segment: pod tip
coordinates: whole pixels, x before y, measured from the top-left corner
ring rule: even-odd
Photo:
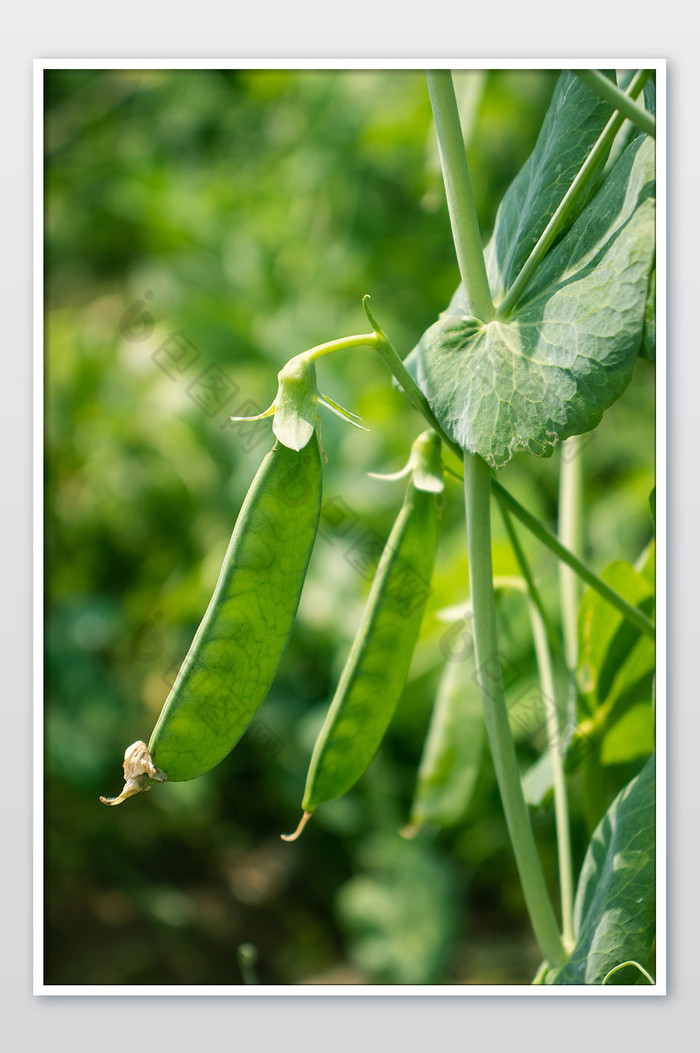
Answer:
[[[307,811],[305,811],[296,829],[293,833],[280,835],[282,840],[289,842],[297,840],[301,834],[312,813]]]

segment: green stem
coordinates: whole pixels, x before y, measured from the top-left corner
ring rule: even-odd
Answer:
[[[597,574],[560,542],[554,534],[513,498],[511,494],[494,478],[491,482],[491,488],[498,500],[562,561],[572,568],[582,580],[589,585],[643,633],[655,638],[655,624],[638,608],[632,605],[600,578]]]
[[[499,508],[525,584],[525,590],[520,582],[520,591],[526,591],[534,644],[545,707],[547,738],[553,776],[555,817],[557,840],[563,937],[568,950],[574,946],[573,912],[573,872],[571,856],[569,813],[563,760],[564,746],[562,739],[551,658],[548,639],[555,642],[557,650],[561,655],[561,646],[558,636],[553,631],[538,591],[525,553],[521,545],[509,514],[503,506]]]
[[[452,78],[450,70],[428,70],[426,74],[433,113],[454,242],[460,272],[471,314],[485,323],[494,317],[495,312],[488,281],[479,227]]]
[[[589,188],[599,166],[605,158],[625,118],[623,114],[616,112],[609,120],[584,163],[512,285],[499,305],[497,311],[497,318],[505,317],[512,312],[552,244],[579,205],[581,199]],[[650,70],[641,70],[635,75],[626,93],[629,98],[636,98],[651,74]]]
[[[652,114],[634,102],[625,92],[620,90],[614,83],[597,70],[585,70],[577,69],[573,71],[579,79],[597,93],[600,97],[609,102],[622,114],[640,129],[655,138],[655,120]]]
[[[255,967],[258,959],[258,953],[255,945],[248,943],[241,943],[237,949],[237,955],[238,963],[242,978],[245,985],[257,985],[259,982]]]
[[[370,296],[366,294],[363,298],[363,307],[374,330],[374,339],[373,344],[382,360],[394,377],[412,404],[423,416],[440,437],[456,454],[462,460],[462,451],[448,436],[433,413],[426,398],[407,369],[391,342],[376,320],[369,305]]]
[[[506,820],[530,919],[544,958],[554,967],[560,967],[567,958],[549,897],[534,839],[530,818],[523,794],[515,748],[508,719],[502,670],[498,648],[491,551],[490,498],[490,468],[478,455],[464,453],[466,512],[475,653],[487,731]]]
[[[553,627],[536,584],[525,553],[515,530],[511,517],[503,505],[499,501],[499,510],[512,548],[522,576],[526,584],[528,593],[539,613],[541,619],[546,628],[548,638],[553,649],[559,657],[564,657],[561,643],[558,636]]]
[[[312,361],[338,350],[360,346],[366,346],[377,347],[380,338],[377,332],[369,334],[359,334],[337,339],[323,344],[318,345],[304,352],[300,357]]]
[[[583,462],[581,436],[572,436],[562,444],[559,487],[558,533],[559,541],[577,556],[583,549],[583,522],[582,511],[583,489]],[[562,562],[559,565],[559,579],[565,655],[568,670],[575,671],[578,663],[578,612],[580,599],[578,578],[569,566]],[[567,715],[574,725],[577,720],[577,690],[575,676],[571,675],[567,703]]]
[[[571,850],[569,813],[563,759],[564,745],[562,741],[559,708],[557,704],[551,658],[548,646],[545,626],[536,604],[528,597],[528,604],[541,686],[545,704],[547,739],[553,777],[555,820],[558,858],[563,939],[569,952],[575,944],[573,920],[573,872]]]

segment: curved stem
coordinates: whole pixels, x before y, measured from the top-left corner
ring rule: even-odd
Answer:
[[[341,338],[318,345],[302,353],[299,357],[312,361],[317,359],[326,354],[332,353],[338,350],[360,346],[367,346],[376,347],[379,339],[379,335],[375,332],[370,334],[359,334]]]
[[[506,820],[528,911],[542,954],[553,967],[561,966],[567,958],[551,904],[535,843],[528,810],[524,799],[516,753],[508,719],[502,669],[498,647],[491,552],[490,501],[490,469],[480,456],[464,453],[466,511],[475,654],[488,736]]]
[[[485,323],[494,317],[495,312],[488,281],[480,233],[451,73],[449,70],[428,70],[426,74],[434,118],[454,243],[462,280],[472,315]]]

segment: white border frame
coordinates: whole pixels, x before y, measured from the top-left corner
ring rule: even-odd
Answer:
[[[667,994],[667,844],[666,821],[667,793],[667,597],[666,581],[667,547],[667,205],[666,138],[667,120],[666,59],[626,58],[576,59],[575,68],[652,68],[656,70],[657,116],[656,154],[657,168],[656,246],[656,527],[657,551],[663,555],[656,568],[656,611],[657,637],[656,687],[657,776],[656,789],[656,947],[657,979],[654,987],[489,985],[299,985],[234,986],[230,985],[46,985],[43,980],[44,832],[44,779],[43,760],[44,738],[44,557],[44,188],[43,169],[44,71],[54,69],[388,69],[564,69],[575,64],[549,58],[503,59],[358,59],[144,59],[34,59],[33,142],[33,646],[35,655],[33,685],[33,994],[43,996],[220,996],[235,997],[302,996],[365,997],[369,996],[416,997],[450,996],[619,997],[659,997]]]

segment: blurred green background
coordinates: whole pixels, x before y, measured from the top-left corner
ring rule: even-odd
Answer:
[[[285,845],[278,836],[296,826],[310,751],[337,682],[369,585],[359,563],[364,537],[388,535],[403,489],[366,476],[399,469],[423,423],[395,389],[381,361],[368,349],[345,352],[319,362],[320,389],[363,417],[365,433],[324,414],[325,486],[323,520],[292,639],[260,715],[232,754],[210,774],[191,783],[166,785],[107,811],[97,797],[119,793],[124,747],[149,733],[210,597],[240,504],[271,439],[270,422],[231,427],[227,417],[260,412],[275,396],[277,372],[289,357],[315,344],[368,329],[360,301],[364,293],[401,355],[407,354],[449,299],[458,281],[423,75],[420,71],[56,70],[46,72],[46,662],[45,977],[47,984],[418,984],[529,983],[539,960],[523,904],[490,762],[484,755],[473,805],[458,828],[402,839],[437,677],[461,627],[438,619],[437,611],[465,600],[468,580],[458,482],[446,486],[435,580],[409,684],[381,751],[360,783],[343,799],[320,807],[300,841]],[[649,537],[654,448],[652,366],[640,360],[630,387],[586,443],[586,556],[598,570],[614,559],[635,560]],[[488,238],[501,195],[531,150],[558,73],[502,70],[455,75],[483,236]],[[499,476],[528,508],[554,525],[559,461],[519,456]],[[522,601],[516,596],[501,603],[502,640],[519,675],[514,692],[535,680],[535,666]],[[558,606],[556,565],[546,552],[521,533],[552,611]],[[552,809],[544,806],[533,817],[551,889],[557,898]],[[572,781],[575,868],[580,866],[587,840],[576,777]],[[496,573],[517,572],[499,519],[494,515]],[[538,736],[518,731],[523,766],[538,758]],[[237,949],[248,942],[258,950],[254,975],[240,966]]]

